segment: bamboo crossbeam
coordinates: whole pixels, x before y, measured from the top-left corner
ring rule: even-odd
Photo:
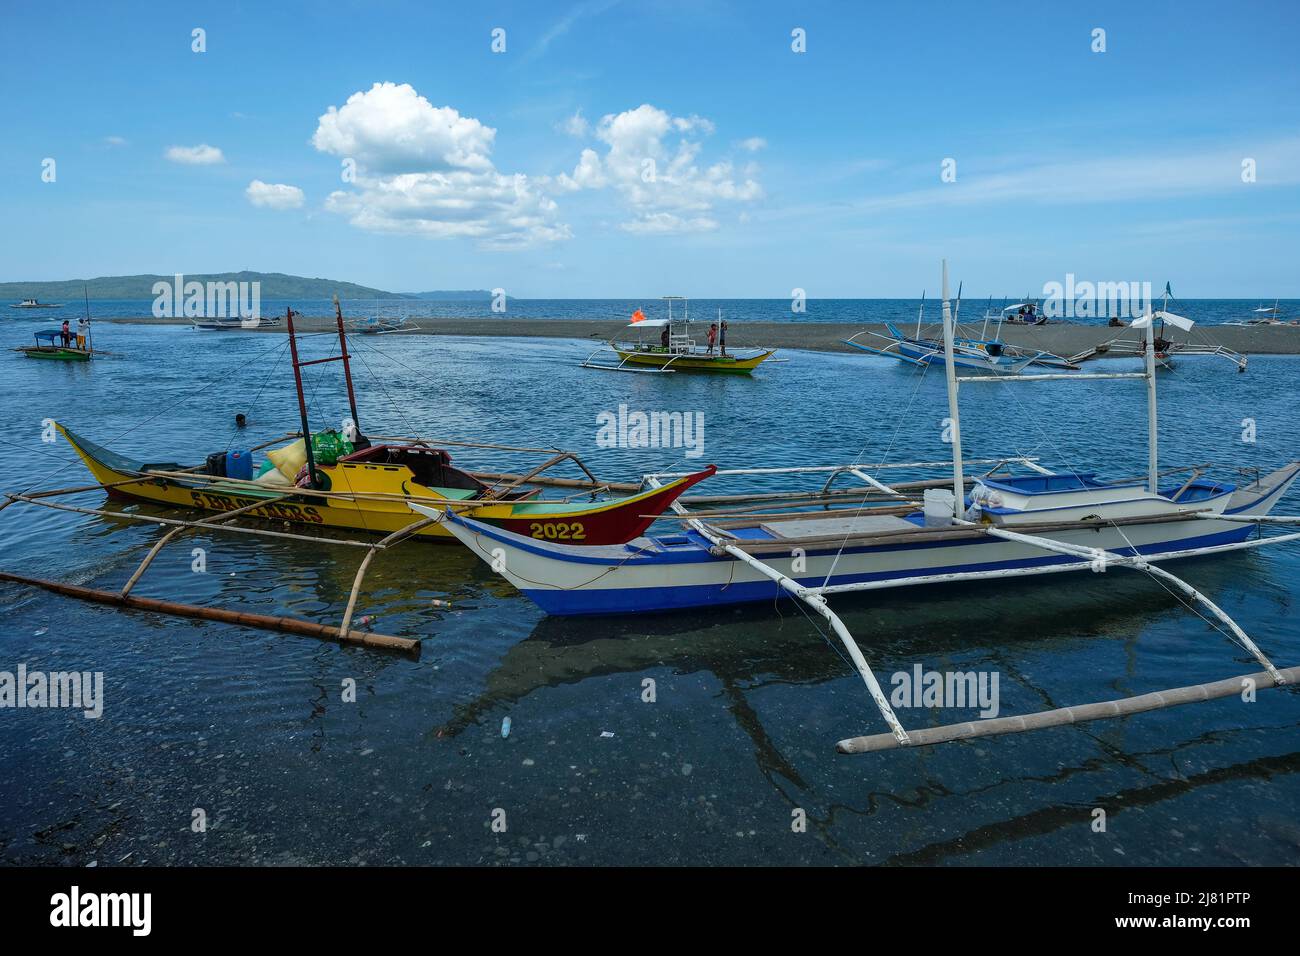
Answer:
[[[185,526],[177,526],[171,528],[161,536],[135,570],[119,593],[123,598],[127,597],[132,589],[166,544],[178,535],[189,529]]]
[[[123,512],[116,512],[30,499],[25,496],[15,496],[16,500],[39,506],[67,512],[164,525],[189,527],[199,525],[199,522]],[[346,546],[372,548],[373,542],[299,534],[266,529],[227,525],[204,524],[201,528],[267,537]]]
[[[0,580],[39,588],[82,600],[181,617],[211,620],[240,626],[302,635],[372,648],[418,655],[421,647],[418,640],[360,631],[348,630],[291,617],[279,617],[243,611],[234,611],[122,594],[0,571]]]
[[[1278,686],[1276,679],[1269,672],[1258,672],[1213,682],[1187,686],[1130,697],[1055,709],[1022,716],[1012,716],[909,730],[909,747],[926,746],[955,741],[1043,729],[1094,720],[1122,717],[1179,705],[1240,695],[1249,680],[1259,690]],[[902,746],[891,733],[883,733],[843,739],[837,743],[837,751],[845,755],[898,749]],[[1300,666],[1280,669],[1279,675],[1290,685],[1300,679]]]
[[[795,474],[824,473],[854,468],[869,470],[878,470],[912,468],[952,468],[954,462],[950,461],[934,461],[866,464],[856,463],[845,465],[777,467],[718,470],[715,476]],[[1000,458],[964,459],[964,465],[992,465],[995,469],[1009,463],[1026,463],[1039,460],[1037,456],[1005,456]],[[646,478],[668,479],[689,476],[693,472],[671,472],[648,474]]]
[[[245,506],[223,514],[216,518],[197,521],[185,526],[174,527],[167,531],[151,549],[124,586],[120,593],[125,598],[166,544],[175,537],[187,530],[210,527],[224,523],[235,517],[256,507],[261,507],[263,503]]]
[[[852,635],[821,594],[800,584],[771,566],[737,548],[698,519],[690,519],[690,526],[707,539],[713,547],[729,553],[738,560],[772,580],[781,588],[813,609],[829,623],[847,652],[883,718],[901,746],[910,743],[907,732],[892,709],[869,664]],[[662,487],[656,476],[648,476],[646,480],[654,487]],[[685,514],[685,508],[678,502],[673,502],[671,508],[681,514]]]
[[[631,482],[614,482],[592,481],[584,479],[558,478],[538,475],[528,481],[529,484],[551,487],[590,490],[606,489],[630,493],[638,492],[642,489],[642,484]],[[522,477],[518,473],[483,471],[468,471],[467,473],[488,485],[495,482],[516,481]]]
[[[403,540],[427,526],[436,523],[439,519],[425,517],[412,523],[380,540],[364,556],[355,575],[343,618],[339,630],[344,633],[348,633],[363,579],[373,558],[377,552]]]
[[[825,507],[815,511],[799,511],[747,512],[743,510],[688,511],[684,514],[639,515],[639,517],[656,521],[684,522],[698,518],[724,517],[725,521],[711,521],[709,526],[713,529],[743,527],[755,520],[771,522],[840,516],[859,516],[863,517],[899,515],[914,513],[922,507],[922,502],[911,501],[900,504],[876,506],[864,508],[850,506],[842,507]],[[806,505],[793,504],[789,507],[806,507]],[[898,499],[889,498],[892,502]]]

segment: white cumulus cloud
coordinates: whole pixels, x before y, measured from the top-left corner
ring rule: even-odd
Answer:
[[[450,107],[435,107],[408,84],[375,83],[369,91],[353,93],[342,108],[330,107],[321,118],[311,142],[318,150],[340,156],[353,157],[358,164],[378,173],[404,173],[451,169],[492,169],[490,154],[496,131]]]
[[[206,144],[202,144],[194,146],[169,146],[164,154],[165,158],[173,162],[189,165],[211,165],[225,163],[225,158],[220,148]]]
[[[739,146],[743,149],[750,152],[757,152],[767,147],[767,141],[761,137],[750,137],[739,142]]]
[[[758,168],[752,163],[739,170],[727,159],[704,165],[700,160],[701,142],[690,138],[690,134],[710,135],[715,129],[713,122],[700,116],[676,117],[648,103],[634,109],[604,116],[595,127],[596,138],[608,146],[603,156],[593,149],[584,149],[572,174],[560,174],[555,183],[563,190],[616,188],[634,218],[620,225],[626,231],[645,234],[663,234],[708,231],[719,227],[713,213],[717,203],[749,204],[763,197],[763,190],[755,178]]]
[[[272,184],[254,179],[246,189],[246,195],[252,205],[279,210],[299,208],[304,204],[305,197],[302,189],[288,184]]]
[[[327,199],[325,208],[348,217],[351,224],[367,231],[420,235],[432,238],[470,238],[489,248],[516,248],[570,238],[569,226],[557,221],[558,207],[526,174],[498,172],[490,156],[496,130],[448,106],[436,107],[408,84],[375,83],[369,91],[353,93],[341,108],[331,107],[321,116],[311,143],[320,151],[356,161],[356,176],[352,189],[335,191]]]

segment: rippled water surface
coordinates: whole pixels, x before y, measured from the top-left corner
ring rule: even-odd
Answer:
[[[375,559],[361,604],[381,631],[421,638],[418,662],[284,635],[104,608],[0,583],[4,638],[0,669],[102,670],[106,697],[102,720],[62,711],[0,709],[0,859],[9,863],[594,863],[1287,864],[1300,860],[1300,695],[1277,691],[1081,726],[906,752],[848,757],[833,752],[836,739],[885,729],[859,680],[815,622],[795,604],[643,619],[550,620],[459,547],[412,542]],[[788,353],[751,379],[607,374],[579,369],[584,343],[389,336],[354,339],[362,426],[370,432],[568,447],[612,479],[715,462],[728,467],[943,459],[943,380],[865,356]],[[1003,715],[1127,695],[1258,670],[1253,660],[1148,578],[1120,569],[1106,574],[904,591],[835,601],[881,677],[923,664],[926,669],[997,671]],[[85,366],[0,357],[9,440],[0,454],[0,489],[74,486],[88,477],[66,445],[41,442],[41,419],[56,418],[97,442],[142,459],[187,461],[298,427],[283,336],[194,332],[180,327],[99,326],[97,345],[119,354]],[[1135,382],[967,387],[962,405],[968,456],[1020,453],[1117,477],[1145,468],[1145,406]],[[1219,359],[1189,359],[1161,378],[1163,463],[1229,462],[1269,469],[1298,456],[1300,361],[1284,356],[1254,358],[1244,376]],[[334,546],[195,533],[166,547],[135,593],[338,622],[361,551]],[[161,532],[154,525],[14,505],[0,513],[0,568],[119,589]],[[1300,549],[1284,547],[1181,565],[1181,573],[1230,612],[1280,665],[1300,662],[1300,631],[1294,607]],[[596,448],[597,413],[629,409],[703,412],[705,453]],[[309,374],[314,426],[339,423],[347,404],[332,364]],[[910,726],[971,719],[973,711],[904,709]],[[495,468],[519,461],[465,449],[457,463]],[[191,572],[191,548],[207,549],[207,574]],[[327,355],[329,337],[310,337],[308,355]],[[194,809],[206,811],[208,832],[191,832]],[[345,680],[357,681],[357,703],[341,702]],[[1109,815],[1104,835],[1090,826],[1098,806]],[[792,831],[793,811],[806,811],[808,832]],[[252,422],[245,436],[231,428],[238,410]],[[506,833],[491,830],[494,810],[505,811]],[[102,493],[66,500],[103,508]],[[1257,441],[1243,444],[1243,420],[1253,420]],[[27,334],[16,325],[4,334],[10,347]],[[654,680],[656,702],[642,702],[646,679]],[[1278,511],[1300,513],[1294,490]]]

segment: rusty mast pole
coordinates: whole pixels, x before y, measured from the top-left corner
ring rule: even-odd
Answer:
[[[292,363],[300,412],[302,432],[305,449],[309,480],[312,488],[318,488],[319,486],[312,448],[307,409],[301,374],[293,320],[294,313],[292,308],[287,308],[286,317]]]
[[[359,417],[354,393],[352,377],[350,371],[350,357],[347,349],[345,328],[338,296],[334,294],[333,301],[336,311],[336,319],[339,338],[347,392],[353,422],[360,435]]]

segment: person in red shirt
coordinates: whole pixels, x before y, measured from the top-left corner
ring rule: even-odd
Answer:
[[[712,355],[714,350],[717,338],[718,330],[717,324],[715,323],[710,325],[707,337],[707,354]]]

